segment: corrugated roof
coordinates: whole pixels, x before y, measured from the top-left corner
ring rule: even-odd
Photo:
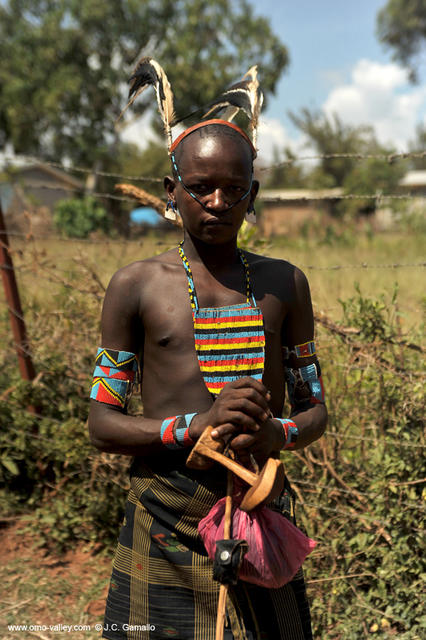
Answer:
[[[343,195],[344,191],[342,188],[333,188],[331,189],[314,190],[308,189],[263,189],[259,192],[258,199],[267,202],[286,200],[292,201],[321,198],[334,198],[338,199]]]
[[[426,170],[413,170],[408,172],[399,182],[399,186],[406,187],[426,187]]]

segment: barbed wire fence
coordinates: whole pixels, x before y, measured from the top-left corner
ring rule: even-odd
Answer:
[[[374,501],[384,496],[377,491],[360,490],[357,482],[352,483],[347,477],[342,477],[335,467],[335,458],[348,456],[354,447],[363,448],[364,454],[368,456],[365,447],[393,447],[401,451],[412,450],[422,455],[426,447],[424,440],[414,442],[381,432],[377,427],[371,426],[371,433],[337,432],[335,427],[328,431],[312,453],[308,450],[305,454],[296,453],[306,465],[310,478],[289,476],[299,504],[308,519],[324,516],[353,521],[359,529],[391,543],[394,518],[377,517],[374,511]],[[66,238],[54,233],[35,233],[30,229],[28,233],[13,231],[7,234],[0,229],[0,245],[5,255],[20,257],[19,263],[15,265],[3,258],[1,268],[3,274],[36,272],[40,282],[46,280],[74,293],[89,297],[99,304],[106,288],[98,271],[77,257],[80,273],[85,275],[80,282],[70,275],[70,269],[56,263],[36,247],[31,256],[19,256],[19,245],[8,247],[7,235],[18,242],[34,243],[53,240],[65,243],[111,245],[128,245],[129,239],[88,239]],[[423,355],[425,348],[420,344],[402,337],[377,339],[372,347],[360,340],[360,331],[334,322],[324,313],[318,312],[315,319],[325,333],[321,338],[321,347],[326,351],[329,338],[330,350],[334,349],[337,341],[356,354],[356,359],[345,364],[345,372],[369,370],[373,367],[394,372],[406,379],[407,387],[424,379],[424,372],[388,361],[382,351],[388,347],[400,349]],[[330,576],[306,581],[314,588],[325,584],[343,581],[356,584],[375,577],[370,571],[352,571],[348,560],[360,554],[352,551],[343,537],[339,542],[338,553],[327,536],[321,534],[316,536],[320,544],[318,554],[334,558]],[[3,361],[10,360],[15,350],[28,359],[35,354],[36,370],[30,380],[37,385],[42,377],[48,380],[51,375],[51,361],[27,338],[13,334],[2,349]],[[259,170],[264,171],[302,161],[344,158],[351,158],[355,160],[378,159],[391,163],[411,158],[426,158],[426,151],[386,155],[337,154],[293,158]],[[424,261],[396,262],[390,263],[367,263],[326,265],[300,265],[306,269],[314,271],[411,269],[420,272],[426,265]],[[149,183],[160,183],[162,179],[152,176],[128,176],[33,159],[66,171]],[[11,399],[11,389],[0,390],[0,401],[9,403],[13,410],[21,412],[32,422],[54,422],[58,427],[64,424],[62,420],[40,414],[35,407],[23,407]],[[412,511],[418,514],[416,526],[409,528],[413,535],[422,533],[421,525],[426,509],[424,500],[404,497],[400,512]],[[392,497],[395,491],[406,492],[412,487],[422,487],[426,482],[425,477],[415,477],[403,482],[388,481],[386,497]],[[398,200],[418,198],[415,194],[342,194],[341,198],[351,199]],[[88,373],[73,370],[72,363],[74,352],[67,353],[63,354],[69,370],[64,376],[81,385],[88,383]],[[25,321],[23,311],[8,299],[6,305],[8,312],[22,325]],[[135,203],[134,199],[110,193],[92,192],[93,197]],[[117,462],[106,454],[93,454],[90,460],[101,459],[107,468],[117,471]],[[45,183],[32,183],[35,187],[53,191],[59,188]],[[329,200],[332,196],[302,196],[301,200]],[[393,618],[389,612],[377,609],[380,615]],[[35,431],[30,437],[37,439],[44,437]],[[372,609],[366,602],[360,602],[359,607]],[[322,483],[313,470],[321,470]],[[277,202],[285,201],[284,197],[278,197]],[[79,189],[70,188],[71,194]],[[334,456],[330,459],[331,450]]]

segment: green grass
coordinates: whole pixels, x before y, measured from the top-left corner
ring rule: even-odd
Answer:
[[[277,238],[264,247],[263,253],[287,259],[303,268],[309,277],[315,310],[356,329],[359,334],[343,336],[319,324],[317,332],[331,422],[325,437],[304,451],[284,454],[285,465],[299,499],[297,520],[320,544],[305,564],[316,636],[329,640],[357,640],[368,636],[420,640],[425,629],[418,614],[423,606],[420,589],[420,531],[425,495],[422,491],[424,441],[421,424],[424,413],[422,354],[411,348],[395,347],[391,341],[418,342],[423,322],[424,300],[424,268],[346,268],[366,263],[370,265],[423,262],[423,237],[411,233],[372,235],[349,230],[320,233],[317,238]],[[104,454],[86,453],[87,392],[93,353],[96,344],[104,289],[113,273],[123,265],[177,245],[178,236],[170,234],[163,237],[147,236],[140,241],[95,243],[48,240],[13,244],[17,274],[31,343],[40,380],[27,388],[18,386],[14,352],[4,299],[0,297],[0,338],[5,338],[2,371],[5,391],[0,390],[0,413],[6,427],[0,443],[6,455],[22,466],[24,460],[36,491],[32,506],[20,498],[26,509],[40,508],[32,512],[33,530],[52,549],[55,541],[77,555],[82,540],[101,540],[112,550],[118,529],[117,508],[111,517],[111,496],[118,502],[116,486],[124,476],[122,460],[104,460]],[[0,579],[4,589],[0,608],[9,623],[43,622],[48,612],[51,623],[94,622],[98,619],[89,604],[103,599],[111,565],[96,556],[76,566],[70,558],[51,554],[46,561],[40,550],[1,557]],[[24,408],[31,402],[44,406],[40,440],[31,440],[32,418]],[[16,514],[17,494],[11,492],[5,503],[9,515]],[[43,465],[55,470],[56,485],[46,482]],[[55,524],[56,539],[43,519],[43,513]],[[392,299],[395,283],[400,287],[396,302]],[[96,486],[96,505],[88,499]],[[64,562],[62,571],[55,572],[56,562]],[[346,300],[346,318],[339,301]],[[97,517],[97,530],[92,523],[93,512]]]
[[[352,229],[338,235],[335,231],[329,238],[325,233],[321,239],[278,237],[268,242],[264,251],[274,257],[287,259],[304,270],[309,279],[314,308],[337,320],[341,315],[341,306],[337,300],[354,295],[354,283],[358,282],[364,295],[371,296],[392,292],[397,285],[399,292],[398,298],[403,329],[408,330],[421,325],[425,308],[425,297],[423,281],[424,267],[374,268],[374,265],[413,264],[425,261],[423,235],[396,233],[370,235]],[[20,241],[13,241],[12,245],[22,300],[24,306],[31,300],[40,304],[47,302],[49,307],[55,304],[54,297],[63,286],[72,279],[75,288],[95,292],[100,300],[103,292],[91,272],[95,272],[104,288],[117,269],[133,261],[143,259],[177,245],[180,238],[179,234],[170,233],[158,236],[154,234],[132,241],[99,240],[95,243],[80,241],[64,241],[55,239],[30,241],[24,244]],[[0,304],[4,301],[3,290],[0,295]],[[361,264],[368,264],[369,268],[361,268]]]

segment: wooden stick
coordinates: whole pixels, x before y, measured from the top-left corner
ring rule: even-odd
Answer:
[[[231,539],[232,512],[232,501],[233,479],[233,473],[228,469],[227,480],[227,492],[225,504],[224,527],[224,535],[223,539]],[[219,594],[216,629],[216,640],[223,640],[226,610],[226,601],[228,590],[228,585],[221,584]]]

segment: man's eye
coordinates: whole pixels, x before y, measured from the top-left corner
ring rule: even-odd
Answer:
[[[236,194],[241,194],[245,192],[245,188],[237,185],[232,185],[226,188],[226,190],[227,192],[235,195]]]
[[[212,190],[210,186],[200,183],[196,183],[198,184],[190,185],[190,189],[195,192],[201,194],[205,194]]]

